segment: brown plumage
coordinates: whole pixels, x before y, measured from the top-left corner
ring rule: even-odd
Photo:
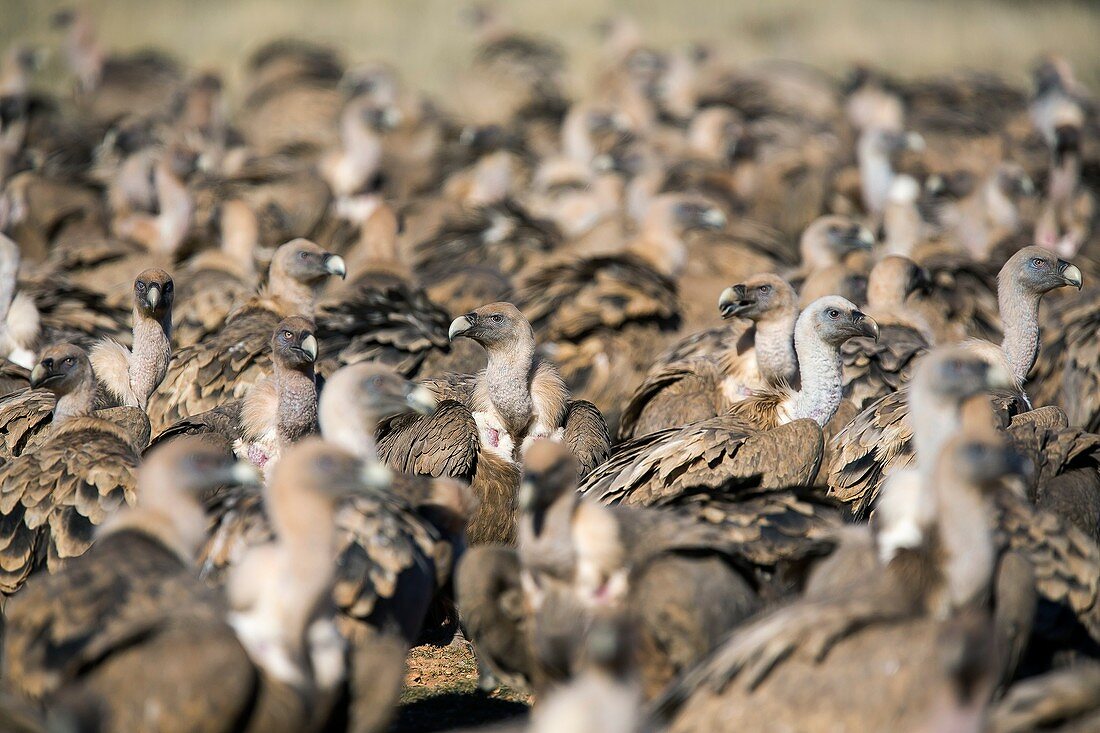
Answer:
[[[294,240],[280,247],[272,261],[267,287],[235,312],[216,335],[200,343],[181,349],[174,354],[165,380],[149,401],[149,416],[155,432],[159,432],[177,420],[203,412],[231,399],[241,397],[256,383],[271,372],[269,337],[281,319],[293,315],[312,318],[315,295],[325,280],[332,275],[345,275],[346,268],[342,259],[305,240]]]
[[[91,543],[93,529],[123,505],[135,502],[134,473],[146,436],[135,435],[109,420],[91,414],[96,382],[87,356],[76,346],[64,345],[47,349],[32,374],[32,385],[46,387],[59,396],[45,441],[33,451],[26,452],[0,467],[0,513],[4,515],[5,533],[3,590],[7,595],[16,592],[31,574],[45,567],[55,571],[65,559],[81,555]]]
[[[971,614],[982,628],[989,623],[986,596],[994,569],[992,529],[984,518],[990,497],[988,493],[1014,464],[1005,442],[976,430],[949,442],[937,470],[940,485],[923,487],[941,495],[923,542],[914,548],[889,554],[854,585],[835,588],[822,597],[807,598],[764,615],[737,630],[708,661],[678,681],[662,698],[659,710],[672,718],[672,730],[734,730],[742,727],[761,728],[780,723],[805,730],[822,730],[843,720],[861,726],[910,728],[931,722],[940,701],[953,686],[939,657],[959,641],[944,632]],[[822,719],[820,708],[790,701],[824,694],[829,713]],[[853,680],[890,662],[893,674],[870,673],[854,694]],[[980,694],[991,695],[991,683]]]
[[[909,296],[925,286],[927,275],[914,263],[906,258],[891,255],[878,262],[872,270],[868,280],[867,311],[881,327],[879,337],[875,342],[868,339],[852,339],[843,346],[845,396],[860,407],[869,402],[897,390],[909,380],[913,361],[935,343],[933,331],[920,312],[909,304]]]

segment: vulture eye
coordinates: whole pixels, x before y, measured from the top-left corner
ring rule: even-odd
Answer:
[[[293,335],[290,331],[286,331],[284,330],[281,335],[284,340],[289,340],[291,339]]]
[[[831,319],[835,320],[839,318],[840,314],[839,310],[835,309],[828,309],[827,314]]]
[[[498,324],[502,323],[504,321],[504,317],[500,314],[495,314],[491,316],[492,322]]]
[[[1036,257],[1031,259],[1031,263],[1033,267],[1040,268],[1045,265],[1045,261],[1041,258]]]
[[[372,389],[380,389],[382,386],[382,378],[379,376],[373,376],[369,381],[369,387]]]
[[[309,253],[305,251],[299,251],[298,256],[299,260],[304,260],[308,259],[309,255]]]
[[[145,283],[141,281],[137,281],[135,284],[136,289],[139,291],[145,291],[146,289],[146,285]]]
[[[67,357],[63,360],[63,364],[68,367],[70,367],[74,365],[75,361],[73,357]]]
[[[771,292],[771,286],[766,284],[758,287],[758,291],[763,294],[767,294],[767,293]]]

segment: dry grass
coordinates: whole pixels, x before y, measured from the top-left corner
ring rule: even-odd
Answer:
[[[595,21],[625,11],[641,20],[653,42],[666,45],[695,40],[711,41],[734,62],[774,56],[812,63],[838,73],[855,61],[870,61],[902,74],[933,73],[960,67],[994,69],[1022,82],[1033,59],[1045,52],[1057,50],[1073,60],[1083,80],[1100,89],[1100,56],[1095,47],[1100,33],[1100,11],[1090,2],[975,0],[521,0],[501,2],[518,27],[553,36],[570,52],[575,78],[581,84],[596,55]],[[168,49],[197,67],[218,67],[233,81],[247,53],[263,41],[277,36],[296,35],[336,44],[354,61],[385,59],[395,64],[414,85],[439,93],[446,89],[457,67],[468,58],[470,39],[459,19],[460,0],[153,0],[86,0],[98,18],[101,35],[113,48],[128,49],[152,45]],[[0,46],[17,38],[51,45],[57,43],[47,25],[52,11],[73,3],[56,0],[0,0]]]

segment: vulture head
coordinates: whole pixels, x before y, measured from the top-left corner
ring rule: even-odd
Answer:
[[[723,319],[744,318],[755,321],[764,320],[771,313],[790,308],[796,308],[797,298],[793,289],[786,280],[774,274],[767,273],[753,276],[743,283],[739,283],[724,290],[719,299],[719,310]]]
[[[995,489],[1000,487],[1000,480],[1011,474],[1021,474],[1028,470],[1025,460],[1013,447],[1003,434],[991,429],[987,430],[965,429],[962,433],[951,440],[944,447],[940,455],[941,469],[948,465],[953,476],[968,485],[981,489]]]
[[[857,251],[870,251],[876,240],[870,229],[847,217],[836,215],[821,216],[810,224],[802,233],[799,245],[803,266],[811,270],[815,270],[843,262],[850,253]]]
[[[316,437],[308,437],[288,447],[275,467],[268,487],[273,499],[271,503],[287,509],[286,517],[292,524],[298,515],[293,510],[299,499],[306,501],[321,501],[332,504],[346,497],[369,490],[386,488],[389,484],[381,485],[371,463],[362,461],[358,456],[340,447]]]
[[[727,218],[721,209],[701,199],[678,196],[673,196],[668,203],[674,227],[683,232],[699,230],[721,230],[726,226]]]
[[[1079,268],[1067,261],[1060,259],[1048,250],[1039,246],[1029,246],[1019,249],[1003,266],[998,277],[1000,287],[1015,285],[1023,290],[1023,294],[1037,297],[1060,287],[1071,286],[1082,289],[1082,274]]]
[[[356,452],[362,451],[367,443],[372,442],[377,423],[381,418],[411,410],[420,414],[430,414],[436,406],[436,400],[428,389],[402,377],[386,365],[370,362],[360,362],[339,369],[327,379],[319,401],[319,420],[322,434],[325,438]]]
[[[469,338],[480,344],[488,350],[504,349],[513,344],[523,341],[533,341],[534,337],[532,327],[517,307],[507,302],[496,302],[479,308],[455,319],[450,325],[449,332],[450,341],[460,337]]]
[[[579,474],[577,462],[569,448],[560,442],[540,438],[531,444],[524,456],[523,476],[517,498],[520,510],[525,513],[543,513],[565,492],[575,492]]]
[[[970,397],[995,389],[1009,388],[1013,385],[1011,377],[999,360],[992,360],[963,346],[945,346],[933,350],[921,358],[915,367],[911,392],[915,402],[931,400],[940,403],[960,404]]]
[[[258,485],[261,477],[251,464],[235,460],[232,454],[207,437],[196,435],[184,435],[158,445],[147,454],[138,471],[139,502],[144,501],[147,496],[166,487],[171,487],[175,493],[184,492],[199,498],[204,491],[227,485]]]
[[[318,286],[327,278],[334,275],[344,278],[347,273],[346,265],[342,257],[325,251],[317,245],[305,239],[296,239],[280,246],[274,255],[271,265],[271,280],[288,280],[314,287]]]
[[[902,304],[908,296],[916,292],[928,292],[932,285],[930,273],[905,256],[890,255],[879,261],[871,271],[867,285],[867,299],[869,304],[878,305]]]
[[[279,366],[299,370],[312,366],[316,360],[318,352],[318,343],[314,334],[315,326],[311,320],[298,316],[284,318],[277,326],[272,336],[271,343],[274,361]]]
[[[859,337],[868,337],[877,341],[879,333],[878,324],[871,318],[859,310],[855,304],[840,296],[827,296],[814,300],[799,316],[796,328],[796,333],[812,330],[822,342],[830,346],[838,347],[850,338]]]
[[[174,298],[174,285],[172,277],[165,270],[158,268],[151,268],[140,272],[134,282],[134,305],[137,311],[144,316],[159,321],[163,321],[171,315]]]
[[[30,382],[31,387],[47,389],[59,397],[95,383],[95,377],[89,358],[83,349],[73,344],[58,344],[45,349],[41,354],[38,362],[31,371]]]

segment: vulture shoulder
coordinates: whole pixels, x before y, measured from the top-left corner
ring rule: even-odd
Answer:
[[[133,504],[135,497],[135,472],[139,459],[139,449],[130,433],[111,422],[99,417],[73,418],[50,433],[50,439],[38,449],[23,455],[0,468],[0,512],[3,516],[3,561],[0,589],[9,594],[19,589],[30,574],[45,566],[54,571],[62,560],[82,555],[92,543],[94,529],[123,504]]]
[[[6,462],[28,450],[32,450],[48,438],[48,432],[57,398],[47,390],[40,389],[36,390],[27,388],[0,399],[0,459]]]
[[[681,361],[662,364],[650,370],[642,384],[635,390],[619,419],[618,440],[627,440],[659,430],[677,427],[721,415],[728,405],[722,390],[723,375],[717,363],[709,357],[695,357]]]
[[[915,361],[930,348],[930,344],[919,331],[909,326],[898,324],[884,324],[881,329],[878,341],[862,337],[848,340],[841,347],[843,367],[843,394],[858,406],[862,406],[888,394],[899,391],[909,381]]]
[[[602,503],[650,506],[670,503],[689,490],[706,490],[727,493],[746,487],[772,488],[809,485],[816,474],[822,457],[823,437],[819,427],[811,420],[797,420],[770,430],[757,431],[724,417],[699,422],[682,428],[663,430],[619,445],[608,460],[587,476],[579,491]]]
[[[469,408],[463,404],[446,398],[432,414],[423,416],[405,413],[382,421],[378,430],[378,453],[390,467],[400,472],[437,477],[446,476],[471,480],[477,467],[480,450],[478,426]]]
[[[463,374],[450,372],[438,377],[423,379],[420,383],[431,391],[438,401],[452,400],[468,407],[473,404],[474,394],[477,382],[477,374]]]
[[[3,676],[22,694],[36,700],[47,698],[82,676],[94,675],[112,656],[186,622],[219,625],[225,609],[219,593],[203,585],[179,557],[158,541],[140,532],[121,532],[99,541],[94,552],[68,562],[64,573],[39,576],[7,604]]]
[[[585,400],[575,400],[568,403],[562,426],[563,430],[563,441],[577,459],[581,478],[587,475],[606,460],[611,450],[611,442],[607,427],[602,415],[595,405]]]
[[[270,337],[280,319],[277,313],[262,307],[248,306],[231,317],[222,329],[204,341],[173,352],[168,373],[157,391],[150,396],[148,410],[154,432],[160,432],[176,421],[211,409],[232,399],[243,397],[251,386],[272,372]]]
[[[572,259],[548,264],[524,276],[518,288],[518,305],[541,337],[547,340],[576,342],[599,331],[617,331],[629,324],[653,325],[663,330],[673,330],[679,326],[681,309],[675,283],[633,255],[610,255],[580,259]]]
[[[30,373],[28,369],[20,365],[5,359],[0,360],[0,399],[29,387],[29,377]]]
[[[244,403],[243,399],[229,401],[210,410],[181,419],[170,425],[153,438],[147,450],[182,435],[205,435],[218,440],[227,453],[232,453],[233,443],[241,437],[240,430],[241,416]]]
[[[127,306],[110,304],[102,294],[69,281],[66,277],[51,276],[20,283],[20,289],[32,298],[39,313],[42,343],[73,342],[88,350],[102,338],[110,338],[127,345],[132,341],[131,315]]]
[[[908,418],[908,390],[901,390],[880,398],[861,412],[833,438],[830,448],[834,458],[829,472],[828,483],[831,495],[848,504],[856,516],[865,516],[869,513],[883,480],[896,471],[909,465],[913,461],[912,431]]]
[[[364,276],[338,291],[336,295],[320,305],[317,317],[318,337],[325,354],[338,360],[341,365],[365,361],[381,361],[394,367],[404,376],[414,376],[432,350],[449,351],[448,329],[450,322],[448,314],[419,289],[397,280],[381,283]]]

